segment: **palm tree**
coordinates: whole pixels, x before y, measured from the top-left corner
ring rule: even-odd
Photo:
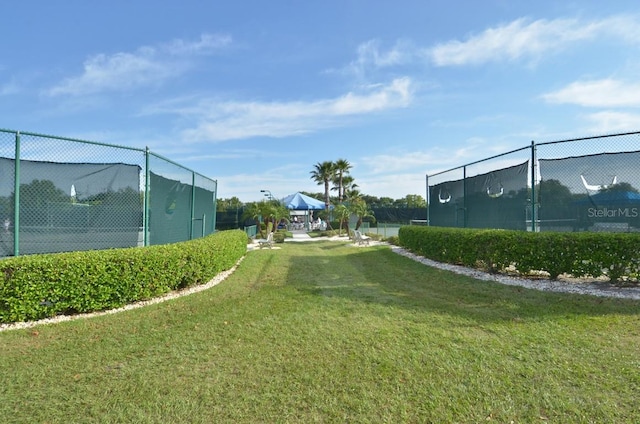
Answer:
[[[340,222],[339,235],[343,234],[342,233],[343,223],[346,227],[347,233],[349,235],[348,220],[351,213],[347,206],[343,204],[339,204],[334,208],[334,212],[335,216]]]
[[[267,234],[272,231],[275,231],[279,220],[288,218],[289,213],[288,209],[278,201],[274,200],[272,201],[265,201],[249,203],[243,215],[243,219],[247,219],[250,218],[255,220],[257,228],[257,231],[262,238],[267,236],[263,235],[260,221],[261,217],[265,224]]]
[[[270,232],[276,232],[278,223],[282,219],[286,219],[289,215],[289,210],[282,204],[276,200],[266,201],[260,202],[260,207],[262,214],[264,220],[267,228],[267,234]]]
[[[338,191],[338,202],[342,203],[344,195],[344,179],[346,175],[353,166],[345,159],[338,159],[334,164],[334,173],[335,171],[334,180],[334,184],[336,184]]]
[[[263,215],[262,216],[262,211],[258,202],[253,202],[248,204],[243,214],[242,219],[254,219],[256,223],[256,229],[262,238],[262,231],[260,223],[260,219]]]
[[[349,196],[349,193],[354,191],[358,193],[360,193],[356,190],[355,189],[359,186],[355,183],[355,179],[351,175],[347,175],[343,177],[342,186],[342,196],[343,200],[347,200],[348,198],[353,196]]]
[[[371,217],[374,218],[374,214],[373,213],[364,200],[360,199],[356,199],[350,206],[351,212],[355,214],[358,218],[355,230],[358,230],[362,224],[363,218]]]
[[[319,185],[324,184],[324,195],[325,209],[328,213],[330,204],[330,188],[329,184],[332,180],[335,174],[335,170],[334,163],[330,161],[319,162],[314,166],[314,170],[310,172],[311,174],[311,179],[315,181]]]
[[[354,185],[353,188],[350,188],[345,191],[345,198],[347,202],[352,203],[350,202],[355,202],[361,199],[362,193],[356,188],[354,188],[358,185]]]

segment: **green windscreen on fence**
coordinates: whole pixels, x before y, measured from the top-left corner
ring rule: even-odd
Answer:
[[[32,254],[147,246],[151,245],[187,241],[215,232],[215,223],[217,182],[172,161],[151,152],[148,148],[142,149],[33,133],[0,129],[0,244],[0,257]]]
[[[192,230],[195,237],[199,237],[213,233],[215,230],[216,217],[214,212],[215,202],[215,192],[207,189],[195,186],[193,229]]]
[[[177,180],[164,177],[155,173],[150,172],[150,212],[149,216],[150,244],[163,244],[176,242],[204,236],[213,233],[215,229],[215,191],[181,182]]]
[[[429,187],[429,217],[430,225],[445,227],[464,227],[464,180],[454,180],[445,182]]]
[[[640,152],[609,153],[552,159],[539,159],[540,172],[538,216],[541,230],[568,231],[628,231],[633,228],[640,228],[640,175],[637,170],[640,159]]]
[[[427,211],[426,207],[370,207],[377,223],[400,223],[405,224],[409,223],[413,220],[426,220],[427,216]]]
[[[192,194],[192,186],[179,181],[167,178],[151,172],[150,177],[150,195],[149,230],[150,244],[154,245],[172,243],[190,239],[191,208]]]
[[[497,170],[460,180],[443,182],[429,188],[430,192],[429,217],[430,225],[436,226],[485,228],[526,229],[526,210],[528,199],[528,190],[527,186],[529,161],[517,165]]]
[[[138,246],[143,207],[140,193],[140,166],[117,163],[69,163],[20,160],[20,253],[27,254]],[[8,234],[13,231],[14,205],[14,181],[15,159],[0,158],[0,219],[4,225],[4,231]],[[12,237],[2,235],[0,246],[3,256],[13,255]]]

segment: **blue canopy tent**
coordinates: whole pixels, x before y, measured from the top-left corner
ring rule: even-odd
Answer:
[[[291,215],[294,222],[293,229],[301,229],[306,228],[310,230],[311,226],[312,215],[314,210],[324,210],[325,206],[324,202],[298,192],[285,197],[281,202],[291,211]]]
[[[325,203],[309,196],[303,194],[299,192],[297,192],[284,198],[282,202],[288,209],[293,210],[325,210]]]

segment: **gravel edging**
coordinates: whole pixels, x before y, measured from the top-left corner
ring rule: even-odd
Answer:
[[[435,261],[416,255],[398,246],[392,246],[391,249],[396,253],[412,259],[425,265],[454,272],[458,274],[466,275],[480,280],[496,282],[502,284],[522,287],[545,291],[590,295],[601,297],[607,297],[622,298],[640,300],[640,287],[620,287],[606,283],[593,283],[583,282],[573,283],[546,279],[534,280],[497,274],[492,274],[479,270],[456,265],[448,264]]]

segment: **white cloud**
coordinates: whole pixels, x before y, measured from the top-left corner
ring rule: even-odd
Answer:
[[[595,39],[599,37],[610,36],[629,42],[638,43],[640,33],[638,29],[639,22],[635,17],[627,16],[617,16],[596,21],[584,22],[577,19],[538,20],[532,22],[527,19],[522,18],[506,24],[488,29],[477,35],[471,36],[465,41],[455,40],[440,44],[427,51],[427,55],[436,66],[445,66],[476,65],[492,61],[526,59],[534,61],[551,52],[559,51],[576,42]]]
[[[331,115],[347,115],[368,113],[390,108],[405,107],[410,103],[411,97],[411,80],[405,77],[393,80],[388,86],[374,86],[372,91],[363,95],[350,92],[338,99],[321,102],[318,106],[329,111]],[[321,104],[324,103],[325,107]]]
[[[468,138],[463,145],[455,147],[446,145],[434,147],[426,151],[396,152],[365,157],[364,162],[372,174],[383,174],[393,172],[413,170],[423,174],[430,173],[430,174],[460,166],[477,160],[508,151],[512,149],[512,145],[496,140],[488,140],[480,138]]]
[[[194,42],[186,42],[182,40],[175,40],[168,44],[155,47],[142,47],[133,53],[121,52],[110,55],[104,54],[97,54],[87,59],[84,64],[83,73],[79,76],[68,78],[52,88],[47,93],[52,96],[63,95],[79,96],[107,91],[126,91],[145,86],[152,86],[183,73],[188,66],[185,56],[204,54],[225,46],[231,42],[231,38],[224,36],[215,36],[206,34],[201,36],[199,40]]]
[[[594,134],[610,134],[618,132],[635,131],[640,127],[640,114],[627,113],[612,111],[603,111],[587,115],[585,118],[593,123],[593,124],[589,131]]]
[[[181,39],[174,40],[168,44],[164,46],[164,50],[173,55],[184,55],[209,54],[227,46],[232,43],[232,38],[227,35],[222,35],[202,34],[199,41],[192,42],[188,42]]]
[[[574,82],[557,91],[549,93],[543,95],[542,98],[551,103],[563,103],[574,104],[587,107],[636,107],[640,106],[640,83],[628,83],[613,79],[604,79],[600,80]]]
[[[408,42],[400,40],[390,49],[386,51],[382,51],[379,40],[370,40],[358,46],[357,53],[357,59],[351,63],[349,67],[357,73],[362,73],[368,68],[381,68],[400,65],[411,60],[413,54],[413,49]]]
[[[357,62],[362,63],[369,63],[376,67],[386,67],[400,64],[406,61],[410,55],[409,47],[404,41],[399,41],[389,51],[381,52],[378,40],[371,40],[358,46],[358,58]]]
[[[67,79],[50,90],[49,94],[53,96],[60,95],[84,95],[107,91],[126,91],[141,86],[153,85],[179,73],[173,66],[156,60],[154,49],[144,49],[134,54],[126,53],[119,53],[109,56],[101,54],[92,57],[84,63],[84,71],[81,76]]]
[[[340,97],[332,99],[325,99],[309,102],[223,102],[207,99],[194,105],[192,100],[189,106],[182,107],[179,100],[176,105],[170,103],[150,108],[145,114],[167,113],[181,115],[184,119],[197,121],[196,125],[183,131],[184,138],[195,141],[219,141],[257,137],[283,137],[308,133],[324,128],[341,125],[343,118],[374,113],[408,106],[412,100],[412,81],[408,78],[399,78],[386,85],[371,86],[361,93],[350,92]]]
[[[633,15],[627,16],[616,16],[605,19],[599,24],[604,34],[608,34],[614,37],[621,39],[626,42],[637,45],[640,41],[640,27],[637,16]]]

